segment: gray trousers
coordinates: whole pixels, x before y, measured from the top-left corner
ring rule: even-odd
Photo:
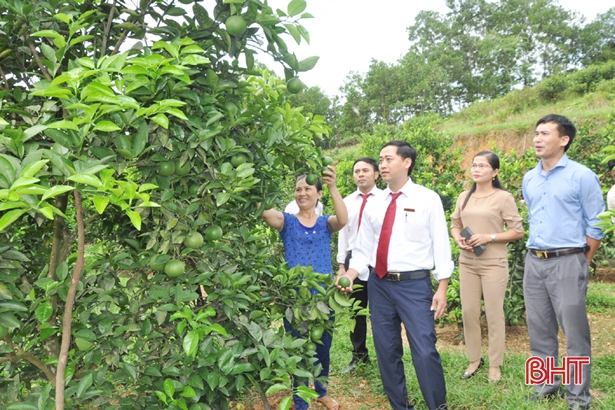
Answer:
[[[532,355],[544,358],[551,356],[558,360],[558,324],[561,326],[566,338],[567,356],[591,356],[591,339],[586,307],[586,298],[589,272],[586,258],[584,253],[568,255],[542,260],[528,251],[525,259],[524,294]],[[591,365],[584,365],[582,384],[572,378],[570,384],[566,386],[568,402],[571,407],[578,405],[582,408],[588,408],[591,402],[590,383]],[[556,379],[555,385],[541,385],[535,386],[537,394],[546,394],[558,392],[562,380]]]

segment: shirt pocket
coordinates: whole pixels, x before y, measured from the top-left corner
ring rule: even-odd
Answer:
[[[427,218],[425,214],[415,209],[412,211],[404,210],[402,215],[404,219],[404,231],[406,239],[411,242],[422,243],[429,237]]]

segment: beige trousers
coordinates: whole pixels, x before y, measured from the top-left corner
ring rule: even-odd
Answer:
[[[481,312],[481,296],[484,300],[485,312],[487,320],[489,345],[488,350],[489,366],[496,367],[503,365],[505,342],[505,320],[503,303],[509,276],[508,267],[508,260],[504,258],[484,259],[477,258],[473,259],[460,256],[460,294],[465,341],[469,362],[479,361],[481,357],[481,328],[480,324]]]

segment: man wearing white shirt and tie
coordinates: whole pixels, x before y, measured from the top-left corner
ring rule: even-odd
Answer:
[[[353,250],[350,266],[345,275],[351,280],[351,285],[347,288],[337,287],[346,292],[352,291],[352,280],[369,272],[368,287],[373,338],[384,389],[394,410],[410,410],[415,408],[409,403],[403,361],[403,348],[400,323],[404,324],[418,381],[426,406],[431,410],[447,409],[446,388],[441,359],[436,347],[435,318],[439,318],[446,310],[446,293],[449,279],[454,269],[446,220],[441,200],[437,193],[414,183],[409,177],[416,161],[416,150],[405,141],[390,141],[381,149],[379,161],[380,175],[388,185],[381,195],[368,202],[364,210],[361,226]],[[438,288],[434,295],[429,274],[433,268],[432,274],[438,283]]]
[[[378,164],[373,158],[361,157],[356,160],[353,165],[353,178],[357,187],[356,191],[344,198],[349,217],[348,224],[339,232],[337,261],[339,265],[339,275],[345,275],[349,263],[360,226],[364,209],[368,201],[382,192],[375,184],[378,177]],[[352,359],[348,367],[341,372],[344,374],[353,371],[358,363],[370,363],[369,354],[366,346],[367,320],[366,316],[355,316],[355,329],[350,334],[350,338],[353,349]],[[361,284],[362,288],[354,291],[351,296],[359,301],[362,308],[367,308],[368,302],[368,294],[367,285],[368,271],[363,276],[355,279],[354,284]]]

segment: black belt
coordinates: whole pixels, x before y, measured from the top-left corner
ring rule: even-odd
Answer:
[[[390,281],[398,281],[413,280],[424,279],[429,275],[430,271],[425,269],[424,270],[420,270],[397,272],[388,272],[382,279]],[[371,274],[377,275],[374,268],[370,266],[369,269]]]
[[[563,248],[559,249],[547,250],[529,249],[530,252],[536,256],[541,259],[545,259],[557,257],[561,256],[587,252],[591,248],[587,245],[582,248]]]

